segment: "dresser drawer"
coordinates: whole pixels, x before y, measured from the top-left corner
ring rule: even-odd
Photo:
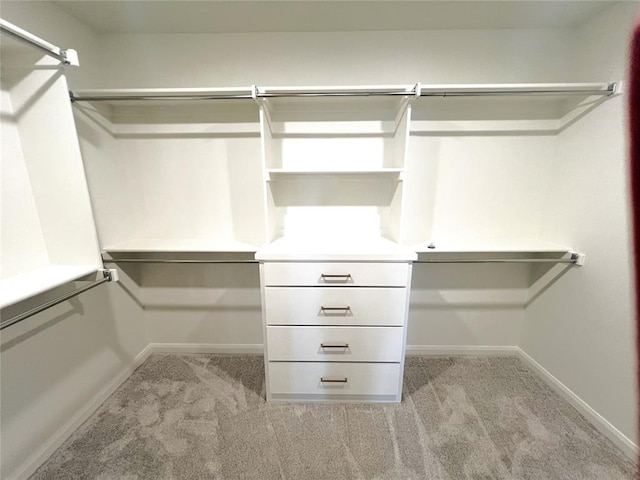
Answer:
[[[393,401],[399,401],[399,394],[401,371],[400,364],[394,363],[369,364],[363,363],[324,363],[270,362],[268,366],[269,374],[270,393],[274,398],[298,396],[317,399],[348,396],[382,396],[382,400]]]
[[[322,287],[315,288],[301,287],[266,287],[264,291],[265,314],[267,325],[376,325],[403,326],[406,311],[407,293],[406,288],[374,288]]]
[[[313,262],[266,262],[262,265],[263,271],[263,278],[265,286],[353,286],[406,287],[408,282],[409,265],[405,263],[387,263]]]
[[[360,362],[400,362],[402,358],[403,334],[405,330],[401,327],[307,327],[267,326],[267,336],[269,361]]]

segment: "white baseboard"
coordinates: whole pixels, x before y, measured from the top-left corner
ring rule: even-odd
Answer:
[[[264,354],[264,346],[261,344],[206,344],[184,343],[150,343],[147,348],[153,353],[210,353],[233,354]]]
[[[52,435],[48,442],[44,444],[42,448],[32,454],[16,471],[19,472],[13,477],[17,480],[25,480],[35,472],[51,455],[58,448],[99,408],[101,404],[109,398],[151,354],[150,346],[148,345],[134,358],[131,364],[125,367],[104,387],[65,424]]]
[[[617,446],[632,460],[637,461],[639,452],[638,446],[585,402],[576,394],[520,348],[517,348],[517,356],[535,372],[555,391],[566,400],[584,416],[596,429],[610,440]]]
[[[480,346],[436,345],[406,345],[405,354],[410,356],[423,355],[448,355],[455,356],[459,355],[478,356],[514,356],[517,354],[518,346]]]

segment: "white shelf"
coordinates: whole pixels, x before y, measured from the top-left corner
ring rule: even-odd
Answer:
[[[169,252],[246,252],[253,253],[257,251],[257,246],[237,241],[214,241],[206,239],[136,239],[104,247],[103,250],[110,253],[120,253]]]
[[[396,125],[395,122],[389,120],[385,121],[378,120],[372,121],[365,120],[359,121],[329,121],[322,119],[315,121],[311,118],[301,120],[290,120],[277,122],[272,125],[272,132],[275,138],[316,137],[321,137],[329,135],[339,138],[344,137],[368,137],[389,138],[393,137]]]
[[[294,238],[283,237],[261,248],[256,254],[256,260],[277,261],[409,261],[418,259],[416,253],[412,250],[384,238],[363,238],[359,239],[349,238],[344,239],[329,237],[321,238],[317,237],[311,238],[298,237]]]
[[[600,83],[574,83],[550,84],[422,85],[422,97],[413,103],[413,117],[410,127],[412,134],[444,134],[466,132],[535,132],[549,134],[556,134],[581,115],[594,108],[608,96],[620,94],[619,84],[611,91],[608,84]]]
[[[402,180],[403,168],[384,168],[382,169],[360,170],[302,170],[280,169],[268,169],[269,180],[304,180],[327,177],[336,180],[340,180],[351,179],[355,180],[378,179],[384,178]]]
[[[421,95],[425,95],[429,94],[438,95],[445,93],[450,96],[454,96],[462,94],[509,95],[556,95],[581,93],[585,91],[607,94],[608,83],[512,83],[510,84],[420,84],[420,89]]]
[[[436,248],[428,248],[429,242],[416,245],[412,248],[418,253],[449,253],[453,254],[460,253],[561,253],[566,253],[572,250],[571,248],[549,242],[538,240],[516,239],[499,239],[499,240],[483,242],[434,242]]]
[[[85,276],[96,272],[103,267],[100,265],[56,265],[44,267],[25,273],[2,279],[0,279],[0,309],[24,300]]]
[[[110,133],[116,137],[151,136],[159,137],[173,135],[190,135],[211,136],[215,135],[222,136],[230,134],[250,134],[258,136],[260,132],[258,123],[243,122],[245,123],[184,123],[162,124],[153,123],[143,124],[121,124],[111,123]]]

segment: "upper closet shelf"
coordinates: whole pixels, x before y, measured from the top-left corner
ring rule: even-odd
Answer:
[[[371,96],[415,96],[417,91],[417,85],[367,85],[363,86],[310,86],[288,87],[256,87],[256,97],[261,98],[290,97],[345,97],[362,96],[366,97]]]
[[[496,96],[534,95],[541,96],[555,95],[566,96],[607,96],[620,93],[620,83],[531,83],[509,84],[418,84],[404,85],[322,86],[274,87],[175,88],[107,89],[77,90],[69,93],[73,102],[90,101],[166,100],[213,99],[239,99],[293,97],[362,97],[385,96],[416,97]]]
[[[533,83],[511,84],[424,84],[385,86],[373,85],[365,86],[256,87],[80,90],[69,93],[73,102],[105,102],[114,109],[114,117],[118,117],[120,124],[136,123],[125,118],[133,113],[122,108],[125,103],[152,106],[158,102],[172,101],[184,103],[213,100],[223,103],[215,107],[221,110],[225,101],[237,105],[236,100],[253,100],[268,106],[269,113],[276,121],[284,114],[287,122],[276,122],[271,126],[275,135],[301,135],[317,133],[317,127],[308,125],[309,120],[326,124],[319,133],[352,134],[360,133],[377,134],[393,133],[397,123],[397,115],[405,102],[415,101],[411,123],[411,132],[432,134],[464,131],[487,132],[503,131],[557,133],[611,96],[622,93],[621,83],[613,83]],[[228,106],[224,109],[225,114],[213,122],[203,121],[199,123],[218,123],[211,133],[239,132],[256,133],[256,126],[247,124],[224,128],[218,126],[225,123],[238,123],[242,121],[228,114],[238,107]],[[165,133],[152,125],[144,128],[122,125],[115,129],[117,134],[173,133],[176,128],[170,125]],[[196,126],[197,133],[203,131],[203,126]],[[189,123],[198,123],[194,115]],[[353,120],[357,120],[361,123],[355,128]],[[246,124],[247,114],[243,115]]]
[[[411,130],[413,134],[445,134],[464,132],[508,132],[556,134],[599,105],[609,97],[621,93],[620,83],[549,83],[545,84],[427,85],[421,85],[420,99],[413,103]]]
[[[104,247],[103,250],[109,253],[149,253],[176,252],[237,253],[254,253],[258,250],[257,246],[237,241],[213,241],[206,239],[136,239]]]
[[[55,265],[38,268],[32,271],[1,279],[0,280],[0,308],[6,307],[65,284],[96,272],[104,267],[101,265]]]
[[[608,96],[619,92],[619,84],[612,83],[522,83],[520,84],[443,84],[439,85],[419,84],[419,96],[425,97],[434,96],[503,96],[526,95],[557,95],[566,96],[570,95],[585,96]]]
[[[115,137],[168,137],[178,135],[191,135],[200,137],[234,135],[247,135],[258,136],[260,132],[258,113],[251,86],[246,88],[186,89],[136,89],[114,90],[79,90],[70,93],[72,102],[76,105],[76,111],[87,116],[100,125]]]
[[[157,101],[160,100],[199,100],[250,99],[254,98],[254,89],[251,87],[233,87],[229,88],[167,88],[163,89],[157,88],[129,89],[101,89],[77,90],[70,92],[70,97],[72,102],[95,101],[126,101],[149,100]]]

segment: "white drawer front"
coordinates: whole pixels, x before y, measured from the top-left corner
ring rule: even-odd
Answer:
[[[373,364],[359,363],[318,363],[272,362],[268,364],[269,374],[270,394],[275,395],[324,395],[328,396],[353,395],[384,395],[389,396],[398,394],[400,383],[400,364],[392,363]]]
[[[407,287],[409,265],[406,263],[352,263],[274,262],[264,262],[263,268],[265,286],[391,286]]]
[[[298,287],[265,287],[265,303],[266,321],[268,325],[375,325],[404,326],[407,296],[407,290],[403,288],[359,288],[337,287],[318,288]]]
[[[305,327],[267,326],[268,361],[306,361],[355,362],[400,362],[402,358],[403,332],[403,327]]]

